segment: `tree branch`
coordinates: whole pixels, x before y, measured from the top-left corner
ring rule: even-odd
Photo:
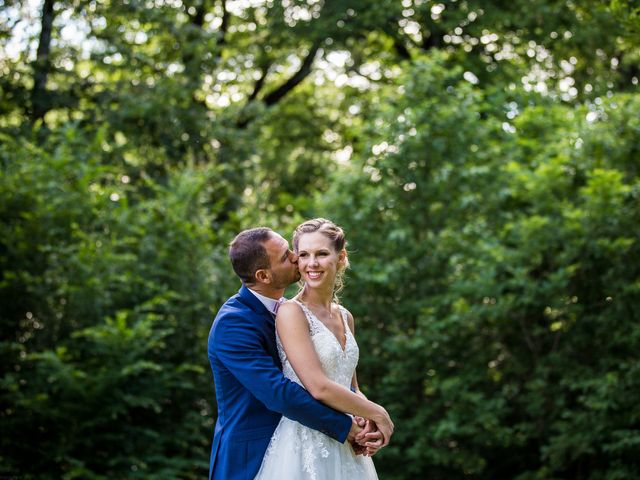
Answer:
[[[35,62],[33,64],[34,73],[33,74],[34,83],[31,95],[31,121],[35,122],[40,119],[43,119],[46,113],[50,110],[51,106],[48,100],[46,88],[47,79],[51,69],[50,52],[53,20],[55,15],[54,10],[54,0],[45,0],[42,9],[41,29]]]
[[[204,23],[204,19],[207,11],[207,2],[203,1],[201,5],[198,7],[196,7],[196,11],[195,15],[192,16],[192,22],[193,24],[198,26],[199,27],[203,27]]]
[[[407,48],[405,44],[401,42],[400,38],[396,37],[394,37],[393,41],[394,41],[393,45],[396,52],[402,60],[411,60],[412,58],[410,51]]]
[[[431,31],[429,35],[424,35],[421,47],[424,50],[428,50],[437,48],[441,48],[443,45],[443,35],[441,32],[437,32]]]
[[[218,46],[223,46],[226,42],[226,35],[228,30],[229,20],[229,14],[227,8],[226,9],[227,0],[221,0],[221,4],[223,12],[219,35]]]
[[[247,113],[247,109],[251,104],[257,97],[259,93],[263,88],[270,65],[265,65],[262,69],[260,78],[255,82],[254,88],[252,92],[248,98],[246,103],[242,109],[240,113],[239,117],[236,122],[236,126],[241,129],[245,128],[252,119],[250,115]]]
[[[264,83],[266,79],[270,65],[262,67],[261,75],[259,79],[255,82],[254,88],[251,94],[248,99],[247,104],[251,102],[257,98],[257,96],[264,86]]]
[[[227,0],[221,0],[221,6],[223,11],[221,24],[217,36],[216,51],[213,58],[213,64],[217,67],[221,60],[223,54],[222,50],[227,41],[227,35],[229,20],[229,13],[227,9]]]
[[[271,106],[277,103],[306,78],[310,73],[313,62],[321,44],[321,40],[316,40],[310,49],[299,70],[290,78],[279,87],[264,97],[263,101],[267,106]]]

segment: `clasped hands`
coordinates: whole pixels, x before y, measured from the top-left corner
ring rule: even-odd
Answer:
[[[358,416],[354,416],[351,429],[348,435],[347,439],[350,443],[356,455],[372,456],[376,454],[378,450],[389,443],[389,438],[385,438],[384,434],[378,427],[375,422]],[[387,433],[387,436],[390,437],[391,433]]]

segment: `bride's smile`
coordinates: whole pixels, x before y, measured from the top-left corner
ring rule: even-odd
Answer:
[[[311,478],[321,480],[378,480],[374,464],[366,455],[371,455],[387,444],[393,432],[393,422],[384,407],[369,400],[359,391],[356,373],[359,351],[354,335],[354,319],[350,312],[340,304],[337,294],[342,285],[342,275],[348,264],[345,238],[342,229],[328,220],[320,218],[305,222],[296,228],[293,238],[294,253],[298,260],[298,267],[303,284],[296,296],[278,308],[275,323],[279,353],[285,377],[304,387],[315,400],[340,412],[348,412],[358,418],[352,426],[346,442],[327,441],[324,433],[300,424],[284,415],[276,428],[258,474],[253,480],[272,480],[276,478]],[[358,434],[372,438],[358,440]],[[365,434],[364,428],[374,429]]]
[[[298,265],[302,278],[309,286],[318,287],[325,287],[332,290],[335,278],[339,266],[344,260],[344,253],[335,250],[330,239],[325,235],[319,232],[314,232],[302,235],[299,240],[298,249]]]
[[[320,278],[320,277],[322,274],[322,272],[314,271],[306,271],[308,278],[313,280],[316,279]]]

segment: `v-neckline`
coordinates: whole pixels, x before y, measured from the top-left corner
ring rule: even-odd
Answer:
[[[317,316],[309,307],[299,300],[294,300],[298,303],[312,315],[335,340],[340,348],[343,354],[346,353],[347,339],[347,326],[345,323],[342,311],[338,306],[339,312],[343,329],[344,347],[339,339]]]

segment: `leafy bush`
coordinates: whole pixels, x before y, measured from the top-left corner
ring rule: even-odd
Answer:
[[[338,178],[332,196],[318,201],[318,211],[346,226],[353,266],[343,302],[354,312],[362,348],[361,379],[371,397],[386,406],[397,423],[392,446],[380,453],[377,464],[383,478],[563,478],[598,479],[635,478],[640,472],[635,452],[640,442],[638,396],[639,381],[636,354],[640,347],[640,332],[635,313],[640,306],[639,184],[637,158],[640,101],[632,95],[613,96],[590,115],[586,107],[567,107],[516,92],[504,102],[517,102],[519,113],[511,124],[496,108],[496,98],[472,88],[442,59],[422,61],[397,82],[404,90],[393,87],[386,93],[391,100],[370,119],[369,143],[360,151],[350,175]]]
[[[2,330],[8,333],[1,343],[2,368],[2,475],[29,474],[39,478],[96,478],[201,477],[207,468],[214,407],[210,376],[204,348],[212,314],[210,305],[226,295],[228,280],[218,274],[225,259],[216,258],[214,246],[220,237],[208,227],[215,210],[208,202],[217,189],[213,168],[187,168],[169,175],[164,186],[139,179],[139,185],[99,162],[105,154],[100,139],[70,126],[61,136],[53,135],[42,148],[27,141],[4,138],[1,155],[3,168],[0,190],[2,225],[1,270]]]

